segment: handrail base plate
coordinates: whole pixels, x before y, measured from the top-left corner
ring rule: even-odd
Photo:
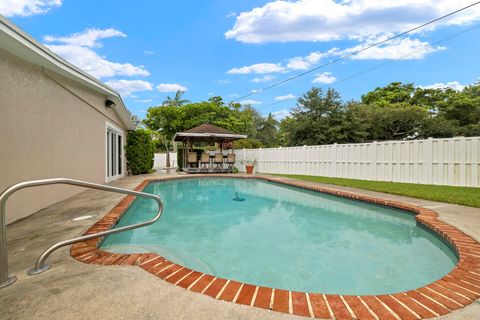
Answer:
[[[0,284],[0,288],[3,288],[8,286],[14,283],[15,281],[16,283],[17,278],[16,276],[12,276],[7,279],[7,280]]]
[[[29,269],[27,272],[28,275],[35,275],[41,273],[42,273],[50,268],[50,266],[51,265],[45,264],[38,268],[39,269],[33,268]]]

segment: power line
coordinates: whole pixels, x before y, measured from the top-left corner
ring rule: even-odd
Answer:
[[[371,67],[358,72],[347,77],[336,81],[331,86],[336,86],[337,84],[345,82],[357,77],[361,75],[380,68],[388,64],[398,62],[398,60],[402,60],[411,56],[417,53],[427,50],[429,48],[426,44],[424,47],[417,50],[412,51],[402,56],[395,60],[389,60],[375,65]],[[447,36],[436,41],[431,43],[431,45],[436,45],[444,43],[463,34],[472,30],[480,27],[480,24],[477,24],[468,28]],[[266,105],[262,105],[261,108],[270,107],[286,101],[287,100],[279,101]]]
[[[477,5],[480,4],[480,0],[474,3],[427,22],[415,27],[390,37],[353,52],[346,54],[328,62],[321,65],[298,74],[272,84],[245,95],[238,97],[230,102],[235,102],[240,100],[257,94],[265,91],[269,89],[311,73],[325,67],[336,63],[375,47],[400,37],[434,23]]]
[[[347,77],[339,80],[335,82],[332,86],[334,86],[338,84],[352,79],[358,76],[368,72],[372,71],[390,63],[397,62],[397,60],[389,60],[376,65]],[[480,24],[478,24],[458,32],[450,35],[439,40],[431,43],[432,45],[436,45],[444,43],[454,38],[479,27],[480,27]],[[426,44],[424,47],[414,51],[410,52],[405,55],[401,56],[398,60],[402,60],[410,56],[420,52],[425,51],[429,48]]]

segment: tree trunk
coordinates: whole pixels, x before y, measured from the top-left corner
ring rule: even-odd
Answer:
[[[164,142],[164,145],[166,149],[166,167],[169,168],[170,166],[170,157],[169,144],[166,142]]]
[[[168,149],[167,148],[166,159],[166,167],[169,168],[170,166],[170,153]]]

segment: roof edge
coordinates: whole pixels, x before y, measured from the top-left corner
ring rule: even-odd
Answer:
[[[135,126],[130,118],[130,113],[126,107],[120,94],[110,87],[59,56],[45,46],[40,43],[28,34],[2,15],[0,15],[0,32],[2,32],[16,41],[24,47],[51,64],[55,65],[59,69],[57,70],[47,65],[42,65],[38,63],[30,61],[35,64],[62,75],[68,74],[72,76],[72,80],[91,88],[94,88],[108,96],[115,98],[119,103],[121,110],[114,109],[128,130],[134,130]],[[16,55],[12,50],[8,50],[8,48],[2,48]],[[29,61],[24,57],[19,58]]]

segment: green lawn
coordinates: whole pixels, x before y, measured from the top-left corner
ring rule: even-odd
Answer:
[[[411,197],[449,203],[463,205],[480,208],[480,188],[443,186],[405,183],[360,180],[341,178],[323,177],[313,176],[274,174],[278,176],[314,182],[331,184],[335,185],[353,187]]]

